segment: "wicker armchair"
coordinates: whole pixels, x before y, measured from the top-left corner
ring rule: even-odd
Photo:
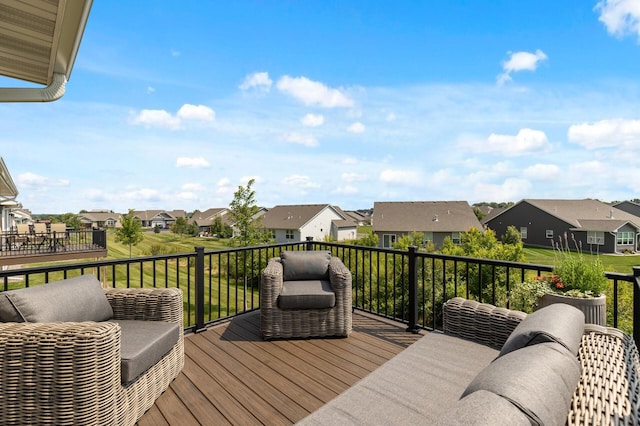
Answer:
[[[56,322],[52,323],[16,322],[0,323],[0,425],[23,424],[86,424],[133,425],[151,407],[156,399],[179,373],[184,364],[182,291],[176,288],[162,289],[104,289],[105,293],[112,307],[115,320],[127,320],[162,321],[180,323],[180,333],[178,341],[162,359],[132,382],[125,385],[121,384],[120,327],[116,322]]]
[[[336,336],[346,337],[350,334],[352,326],[352,283],[351,274],[339,258],[331,256],[328,252],[290,252],[291,255],[307,257],[327,257],[328,282],[330,283],[330,290],[335,296],[335,304],[329,307],[309,308],[282,307],[281,294],[285,281],[292,282],[290,273],[287,277],[284,265],[288,262],[285,257],[271,259],[262,274],[260,298],[261,322],[261,331],[264,339],[279,338],[298,338]],[[286,256],[286,252],[281,256]]]

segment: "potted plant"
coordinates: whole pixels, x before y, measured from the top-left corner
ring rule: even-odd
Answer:
[[[576,248],[576,252],[570,252],[568,236],[564,234],[554,246],[556,260],[552,274],[536,277],[516,286],[510,295],[510,300],[516,304],[521,303],[525,309],[529,308],[533,310],[555,303],[565,303],[574,306],[583,311],[587,323],[606,325],[606,297],[604,293],[608,285],[608,281],[605,275],[604,267],[599,257],[592,260],[585,257],[579,244],[572,235],[571,238]]]

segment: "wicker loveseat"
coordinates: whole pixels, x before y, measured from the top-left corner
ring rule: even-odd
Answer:
[[[640,360],[637,348],[632,338],[618,330],[584,323],[582,313],[567,305],[557,305],[531,315],[455,297],[447,302],[444,309],[444,333],[428,332],[422,338],[337,397],[301,421],[301,425],[365,424],[370,425],[402,424],[477,425],[507,424],[512,425],[640,425]]]
[[[148,410],[179,373],[184,363],[182,291],[175,288],[147,289],[103,289],[92,274],[20,290],[0,293],[0,353],[0,424],[81,424],[132,425]],[[87,316],[96,317],[101,320],[86,320]],[[50,318],[63,318],[54,322]]]
[[[348,337],[352,328],[352,275],[339,258],[333,256],[327,251],[302,251],[300,252],[282,252],[280,258],[271,259],[262,274],[260,295],[261,331],[264,339],[279,338],[298,338],[336,336]]]

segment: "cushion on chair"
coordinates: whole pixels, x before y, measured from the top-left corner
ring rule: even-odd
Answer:
[[[584,330],[584,315],[579,309],[566,304],[558,303],[542,308],[527,316],[517,325],[504,344],[500,352],[499,357],[523,347],[544,342],[557,342],[569,350],[573,355],[577,355]]]
[[[142,373],[155,364],[175,345],[179,338],[180,324],[157,321],[113,320],[121,326],[121,380],[123,384],[131,383]]]
[[[329,280],[329,274],[328,269],[331,258],[330,252],[326,251],[300,251],[298,252],[286,251],[281,253],[281,261],[283,265],[283,281],[291,280],[295,281],[300,280]]]
[[[281,309],[316,309],[331,308],[335,306],[335,293],[333,292],[329,281],[323,280],[303,280],[301,281],[284,281],[281,291],[278,297],[278,307]]]
[[[89,274],[37,286],[4,292],[0,292],[0,322],[65,322],[104,321],[113,317],[113,310],[106,297],[100,283],[93,275]]]
[[[511,352],[496,359],[481,371],[472,381],[463,393],[463,397],[480,390],[486,390],[506,398],[530,418],[532,424],[549,425],[564,425],[571,405],[573,395],[581,375],[581,369],[576,357],[559,343],[540,343]]]
[[[512,426],[519,425],[531,425],[529,418],[507,399],[488,391],[482,390],[478,390],[457,401],[437,423],[438,426],[481,425],[508,425]]]

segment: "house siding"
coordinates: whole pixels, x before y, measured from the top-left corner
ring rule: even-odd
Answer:
[[[331,235],[331,231],[332,221],[338,219],[344,219],[331,208],[326,208],[311,220],[300,228],[302,239],[299,241],[306,240],[306,237],[313,237],[313,240],[318,241],[324,241],[326,236]]]

